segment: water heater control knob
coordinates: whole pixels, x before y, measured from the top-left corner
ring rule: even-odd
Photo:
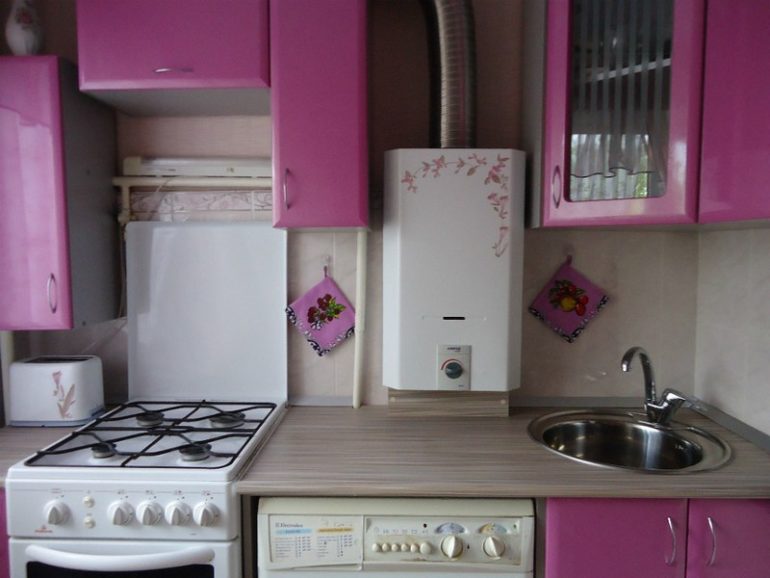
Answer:
[[[440,549],[445,556],[451,559],[457,559],[462,555],[464,547],[463,541],[458,536],[450,535],[443,538],[440,545]]]
[[[137,507],[137,517],[140,523],[145,526],[150,526],[158,524],[163,518],[163,508],[156,502],[147,500],[140,503]]]
[[[113,525],[122,526],[129,524],[133,520],[134,514],[134,510],[129,503],[122,501],[116,501],[109,505],[108,510],[108,516]]]
[[[168,504],[165,509],[165,519],[170,525],[177,526],[185,525],[189,522],[191,515],[191,509],[187,504],[178,500]]]
[[[484,541],[482,547],[485,554],[489,557],[495,559],[500,559],[505,551],[505,543],[498,536],[489,536]]]
[[[193,514],[193,518],[196,524],[203,527],[206,527],[214,525],[219,515],[219,510],[215,505],[207,502],[200,502],[194,507]]]
[[[464,373],[464,369],[460,362],[455,361],[451,361],[445,365],[444,370],[447,377],[451,379],[458,379]]]
[[[65,523],[69,517],[69,508],[65,503],[59,500],[51,500],[44,507],[44,516],[47,523],[51,525],[60,525]]]

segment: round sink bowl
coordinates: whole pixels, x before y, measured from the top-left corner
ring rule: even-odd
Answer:
[[[676,422],[663,426],[647,422],[644,414],[631,412],[587,411],[580,410],[551,413],[535,419],[529,424],[529,432],[533,439],[559,455],[588,464],[656,473],[679,474],[716,469],[727,463],[731,456],[731,450],[727,444],[715,436],[701,429]]]

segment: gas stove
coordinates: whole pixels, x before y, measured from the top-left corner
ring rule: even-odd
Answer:
[[[238,534],[238,500],[232,482],[267,438],[282,416],[284,405],[271,402],[214,402],[203,400],[194,402],[133,401],[119,406],[10,468],[6,480],[7,493],[14,498],[7,503],[10,535],[22,537],[69,538],[81,537],[181,540],[229,540]]]
[[[50,473],[58,477],[90,476],[84,468],[100,468],[99,478],[140,476],[144,479],[169,479],[171,469],[176,477],[185,476],[184,471],[194,470],[195,479],[231,480],[236,475],[244,458],[253,453],[280,413],[280,406],[275,403],[216,402],[203,400],[195,402],[134,401],[122,405],[103,415],[47,448],[39,451],[24,462],[24,466],[34,469],[29,475],[35,477],[37,468],[64,469]]]
[[[57,575],[64,569],[108,575],[114,572],[155,571],[152,576],[211,576],[221,578],[240,575],[241,545],[241,503],[234,483],[281,419],[286,404],[287,378],[285,301],[286,235],[265,223],[129,223],[126,241],[128,361],[128,401],[8,469],[6,494],[12,575],[22,578]]]

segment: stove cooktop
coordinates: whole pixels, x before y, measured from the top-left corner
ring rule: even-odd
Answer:
[[[218,402],[204,401],[178,402],[139,401],[126,403],[110,411],[26,460],[23,465],[31,467],[70,467],[95,468],[225,470],[231,467],[242,458],[244,452],[251,451],[278,410],[276,403]]]

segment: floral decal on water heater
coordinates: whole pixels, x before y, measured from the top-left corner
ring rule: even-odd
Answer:
[[[60,416],[63,418],[67,418],[71,417],[69,412],[75,401],[75,384],[73,384],[65,391],[64,386],[60,383],[62,374],[61,370],[52,374],[55,385],[53,392],[53,394],[57,399],[57,404]]]
[[[497,239],[492,246],[496,257],[503,256],[508,246],[509,227],[506,225],[509,213],[508,206],[510,198],[508,191],[508,176],[504,170],[511,158],[498,155],[495,162],[491,164],[486,157],[473,152],[465,157],[461,156],[453,161],[449,161],[444,154],[429,161],[423,161],[421,166],[412,170],[406,170],[400,182],[406,185],[407,192],[418,193],[418,180],[430,177],[435,179],[444,176],[447,172],[468,177],[478,176],[483,177],[483,186],[495,189],[487,195],[487,200],[501,221],[499,226]]]

